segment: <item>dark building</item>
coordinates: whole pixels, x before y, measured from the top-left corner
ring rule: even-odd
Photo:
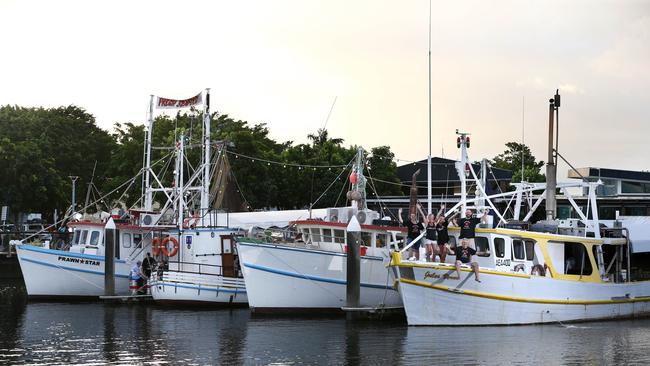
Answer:
[[[427,159],[417,161],[397,167],[397,174],[402,184],[403,196],[394,196],[382,197],[381,200],[368,199],[368,205],[374,210],[387,209],[394,213],[398,207],[407,208],[409,203],[409,193],[413,175],[419,168],[420,172],[417,177],[418,197],[425,208],[428,197],[427,188],[428,184],[427,169]],[[460,201],[461,183],[455,165],[455,160],[436,157],[432,157],[432,200],[435,212],[441,203],[445,203],[450,207]],[[490,195],[507,191],[512,178],[512,171],[491,167],[487,163],[486,186],[486,193]],[[476,187],[473,181],[468,178],[466,190],[468,198],[475,197]],[[473,163],[472,168],[479,178],[481,174],[481,163]],[[501,201],[497,199],[495,203]]]

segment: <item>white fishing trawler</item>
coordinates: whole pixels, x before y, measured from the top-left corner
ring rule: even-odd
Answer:
[[[484,200],[499,219],[497,227],[477,228],[475,240],[477,255],[474,260],[479,266],[480,282],[475,279],[471,266],[463,264],[458,277],[453,254],[449,263],[403,261],[399,252],[394,252],[391,264],[396,274],[409,325],[491,325],[544,323],[634,317],[650,314],[650,281],[636,281],[631,271],[630,258],[633,254],[628,230],[624,226],[624,222],[614,222],[608,227],[599,219],[595,191],[600,182],[555,183],[555,167],[553,151],[553,113],[559,105],[559,95],[551,100],[549,123],[549,155],[546,184],[516,184],[516,191],[487,196],[467,157],[467,134],[460,134],[461,161],[456,165],[462,184],[462,200],[446,214],[448,215],[461,206],[464,211],[468,204]],[[558,187],[573,207],[580,219],[556,220],[555,215],[555,192]],[[510,197],[515,200],[513,220],[507,220],[491,201],[498,197]],[[474,199],[465,199],[465,168],[470,173],[482,197]],[[588,190],[588,203],[586,213],[576,203],[571,194],[572,186]],[[547,219],[532,225],[527,222],[535,210],[546,198]],[[522,197],[527,197],[532,207],[523,220],[518,222]],[[451,246],[459,245],[459,229],[450,228]],[[533,191],[545,191],[533,200]]]
[[[28,296],[32,298],[95,297],[104,295],[105,231],[106,219],[84,219],[68,223],[74,231],[71,245],[56,249],[45,246],[38,246],[27,244],[19,244],[15,245]],[[152,244],[153,230],[139,226],[140,212],[133,211],[128,219],[120,219],[118,215],[115,220],[120,236],[115,247],[115,280],[117,294],[126,295],[129,291],[129,275],[132,264],[144,257],[145,248]]]
[[[360,303],[365,307],[384,308],[401,307],[401,299],[394,286],[395,275],[386,268],[391,249],[396,249],[406,235],[405,228],[380,220],[379,213],[367,209],[365,203],[365,187],[366,179],[363,174],[363,151],[359,150],[351,178],[353,188],[348,194],[353,206],[326,209],[326,215],[313,215],[309,218],[292,222],[291,231],[271,232],[260,238],[243,237],[237,238],[237,245],[247,290],[250,307],[255,311],[292,311],[317,309],[331,311],[339,311],[345,306],[346,296],[347,224],[354,215],[361,224],[362,234],[360,277]]]

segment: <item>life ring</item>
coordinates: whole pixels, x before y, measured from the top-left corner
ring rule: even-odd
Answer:
[[[175,237],[171,236],[168,236],[163,239],[161,246],[162,253],[169,257],[172,257],[176,255],[179,249],[179,245],[178,241]],[[173,245],[171,252],[168,251],[167,244],[170,240],[171,241]]]
[[[160,238],[156,237],[152,239],[152,252],[154,256],[158,256],[161,250],[161,243]]]

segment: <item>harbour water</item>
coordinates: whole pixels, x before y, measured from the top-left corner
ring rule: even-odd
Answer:
[[[27,302],[22,281],[0,281],[0,364],[61,365],[73,364],[94,365],[110,364],[237,365],[341,365],[345,364],[356,365],[501,364],[542,365],[571,364],[650,364],[650,319],[586,323],[567,325],[559,324],[531,326],[491,327],[408,327],[403,322],[383,321],[350,323],[340,318],[300,318],[252,316],[247,309],[214,310],[169,308],[148,304],[112,305],[93,302],[77,303]]]

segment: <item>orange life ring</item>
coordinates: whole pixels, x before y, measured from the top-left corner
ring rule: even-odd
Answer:
[[[154,256],[158,256],[161,250],[161,243],[160,238],[156,237],[152,239],[152,252]]]
[[[163,240],[161,244],[161,249],[163,253],[164,254],[169,257],[172,257],[176,255],[179,249],[179,245],[178,241],[175,237],[171,236],[166,236]],[[173,249],[169,253],[167,246],[167,242],[171,241],[173,245]]]

